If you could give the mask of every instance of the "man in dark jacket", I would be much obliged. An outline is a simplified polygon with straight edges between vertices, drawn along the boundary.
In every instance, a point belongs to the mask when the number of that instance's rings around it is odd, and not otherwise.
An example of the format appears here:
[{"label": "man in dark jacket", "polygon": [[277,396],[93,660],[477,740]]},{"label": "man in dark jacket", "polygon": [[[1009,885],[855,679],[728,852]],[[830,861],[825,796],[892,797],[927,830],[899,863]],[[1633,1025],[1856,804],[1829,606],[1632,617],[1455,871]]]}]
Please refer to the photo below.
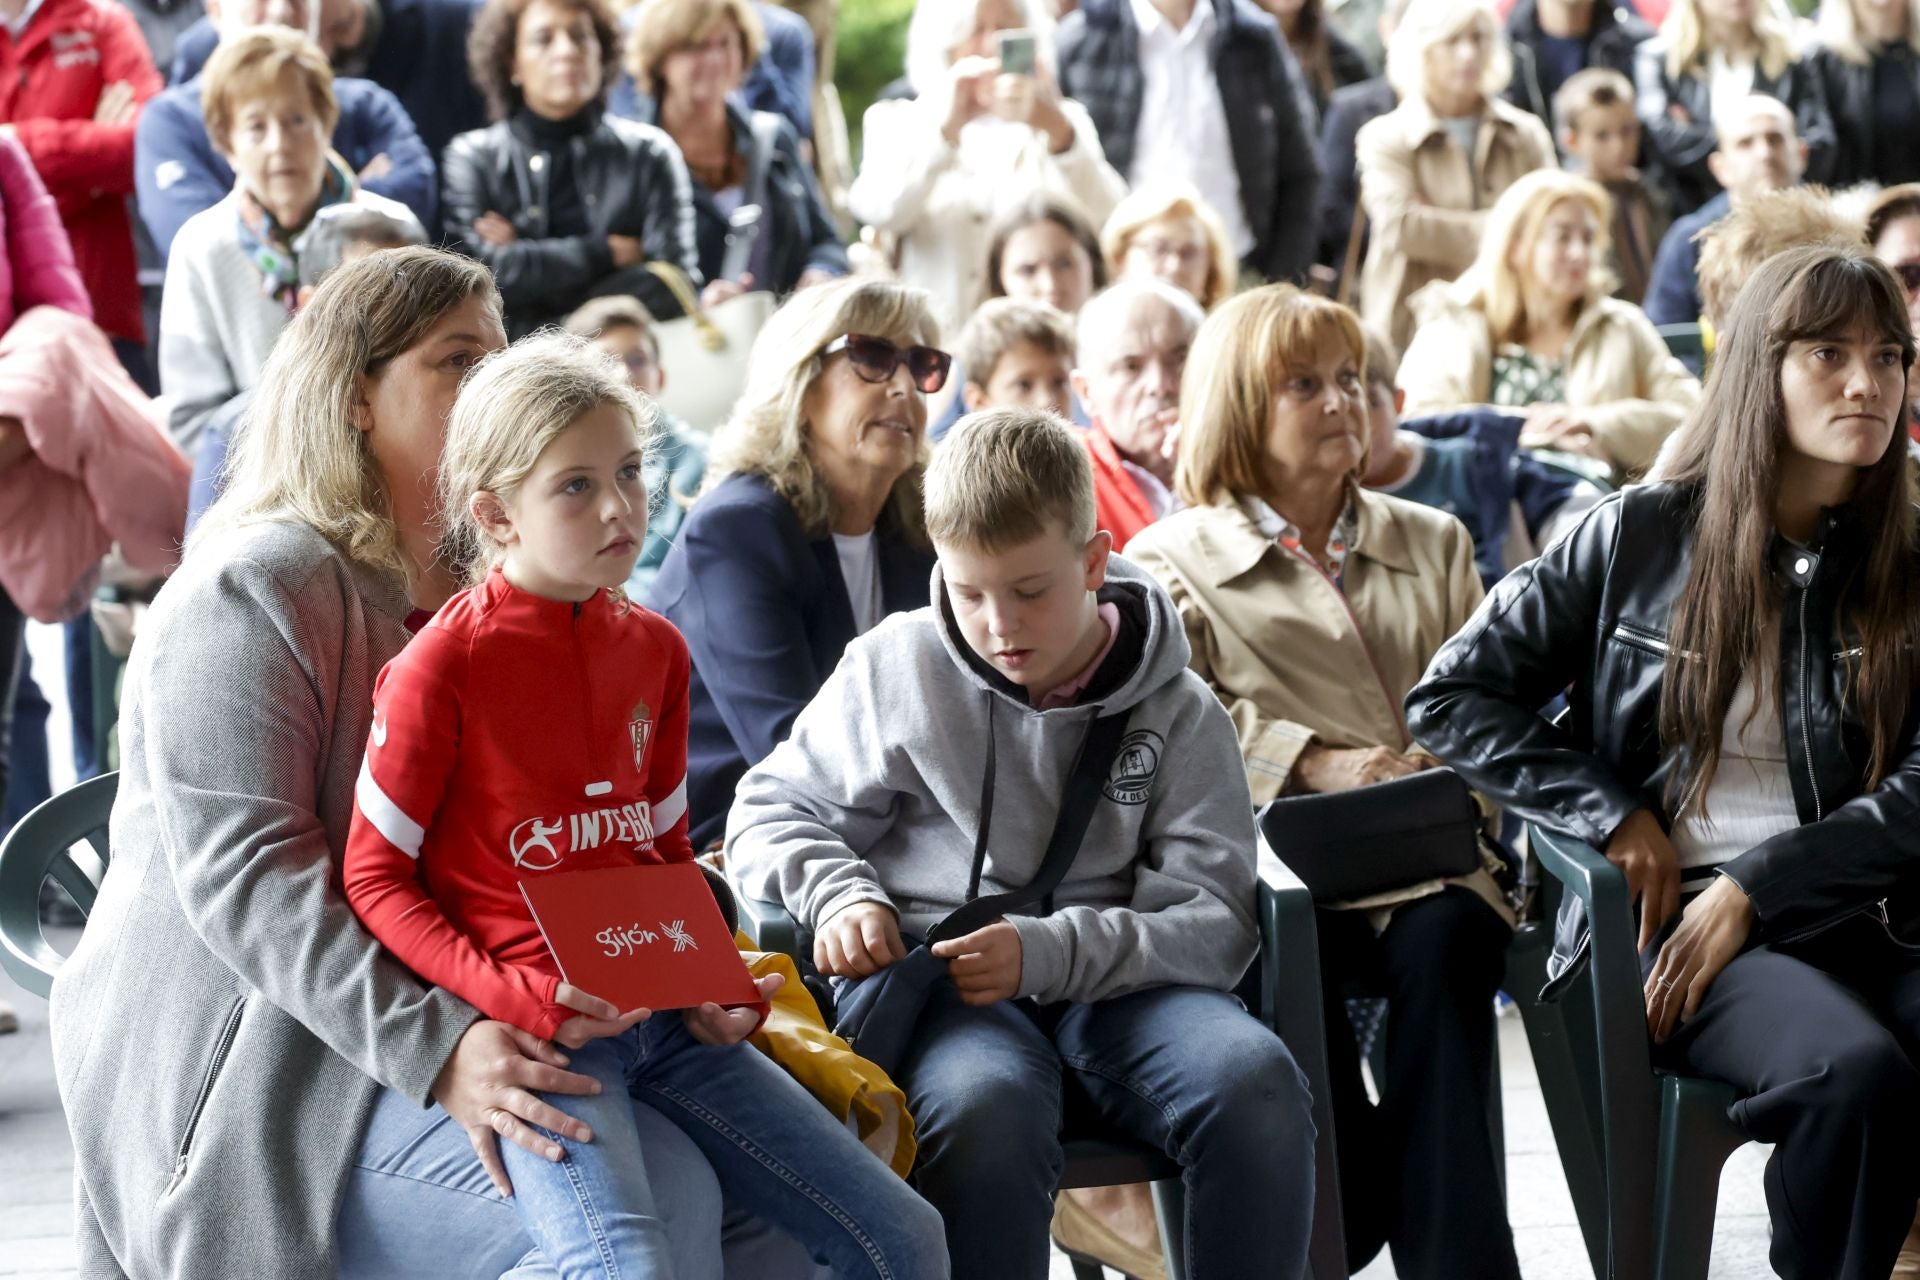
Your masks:
[{"label": "man in dark jacket", "polygon": [[[1061,92],[1085,105],[1097,128],[1108,162],[1136,188],[1171,181],[1190,182],[1218,206],[1245,264],[1268,280],[1303,280],[1314,253],[1313,221],[1320,173],[1313,149],[1313,113],[1301,73],[1273,18],[1248,0],[1089,0],[1062,22],[1055,39]],[[1210,64],[1210,77],[1189,76],[1196,55]]]},{"label": "man in dark jacket", "polygon": [[[453,137],[489,122],[483,98],[471,81],[467,64],[467,34],[480,0],[312,0],[322,6],[316,38],[341,75],[364,78],[390,91],[400,101],[431,156],[438,156]],[[168,83],[178,85],[196,77],[219,41],[213,22],[203,18],[179,38]]]},{"label": "man in dark jacket", "polygon": [[1655,30],[1624,5],[1616,6],[1609,0],[1519,0],[1508,17],[1506,27],[1513,55],[1514,73],[1505,95],[1510,102],[1539,116],[1558,135],[1551,104],[1560,86],[1576,72],[1591,66],[1615,69],[1632,80],[1634,47],[1655,35]]}]

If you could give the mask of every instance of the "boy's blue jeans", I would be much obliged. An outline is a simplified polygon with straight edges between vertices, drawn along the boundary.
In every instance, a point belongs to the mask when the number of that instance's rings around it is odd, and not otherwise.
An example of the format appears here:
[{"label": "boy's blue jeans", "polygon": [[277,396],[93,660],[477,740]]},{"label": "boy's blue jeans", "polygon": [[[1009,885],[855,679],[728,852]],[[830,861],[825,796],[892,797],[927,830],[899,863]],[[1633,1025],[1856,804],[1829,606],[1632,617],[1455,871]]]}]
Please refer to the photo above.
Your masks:
[{"label": "boy's blue jeans", "polygon": [[900,1072],[920,1146],[915,1182],[944,1218],[955,1280],[1045,1280],[1049,1264],[1049,1225],[1064,1161],[1061,1145],[1063,1101],[1071,1092],[1108,1126],[1168,1153],[1184,1168],[1186,1268],[1191,1280],[1256,1275],[1284,1280],[1304,1276],[1314,1193],[1314,1131],[1308,1085],[1282,1042],[1227,993],[1188,987],[1156,988],[1090,1004],[1005,1001],[986,1007],[966,1006],[949,984],[941,984],[930,999]]},{"label": "boy's blue jeans", "polygon": [[599,1079],[603,1091],[595,1097],[545,1095],[545,1100],[591,1126],[591,1143],[559,1139],[567,1155],[556,1165],[506,1143],[502,1148],[520,1214],[541,1253],[563,1278],[596,1277],[619,1280],[673,1276],[673,1256],[631,1110],[636,1100],[670,1119],[705,1153],[727,1198],[791,1235],[844,1280],[943,1280],[948,1274],[945,1240],[938,1214],[781,1068],[749,1045],[707,1046],[692,1038],[678,1012],[666,1012],[618,1037],[595,1040],[571,1054],[570,1070]]}]

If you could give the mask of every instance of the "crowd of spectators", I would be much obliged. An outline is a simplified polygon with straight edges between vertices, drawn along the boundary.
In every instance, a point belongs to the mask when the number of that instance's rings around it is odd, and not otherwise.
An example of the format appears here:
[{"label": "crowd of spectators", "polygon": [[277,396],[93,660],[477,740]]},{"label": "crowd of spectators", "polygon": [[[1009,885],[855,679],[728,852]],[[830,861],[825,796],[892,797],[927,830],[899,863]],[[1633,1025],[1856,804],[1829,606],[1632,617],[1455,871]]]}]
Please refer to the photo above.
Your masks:
[{"label": "crowd of spectators", "polygon": [[[291,1258],[374,1276],[459,1245],[452,1192],[506,1177],[493,1143],[562,1135],[557,1052],[412,977],[365,934],[326,873],[370,802],[363,768],[376,676],[461,586],[438,459],[468,371],[529,334],[633,417],[640,530],[612,588],[684,641],[685,781],[650,802],[680,843],[801,918],[843,1000],[989,882],[1016,890],[1036,869],[986,845],[1001,754],[999,838],[1046,835],[1074,759],[1060,725],[1093,703],[1135,706],[1168,789],[1045,899],[1045,917],[982,928],[894,1081],[918,1124],[916,1189],[940,1211],[953,1276],[1040,1276],[1046,1239],[1147,1280],[1163,1273],[1144,1187],[1050,1193],[1058,1179],[1059,1075],[1187,1168],[1189,1275],[1223,1275],[1248,1250],[1298,1269],[1313,1183],[1294,1062],[1225,997],[1251,952],[1251,806],[1390,783],[1447,762],[1494,808],[1578,834],[1624,868],[1640,906],[1651,1028],[1669,1063],[1734,1084],[1737,1122],[1772,1153],[1773,1262],[1795,1278],[1920,1276],[1916,945],[1866,937],[1857,913],[1920,888],[1913,504],[1920,400],[1920,6],[1889,0],[1407,0],[917,0],[898,77],[865,107],[851,169],[825,0],[0,0],[0,834],[51,793],[46,687],[65,688],[77,776],[124,770],[104,917],[161,957],[129,977],[96,924],[56,998],[56,1050],[80,1159],[82,1257],[138,1275],[176,1244],[213,1274],[294,1274]],[[1532,905],[1515,823],[1488,818],[1480,870],[1316,911],[1348,1256],[1356,1269],[1384,1249],[1407,1279],[1519,1275],[1489,1108],[1492,1022],[1507,937]],[[733,1159],[651,1115],[673,1256],[744,1275],[803,1275],[814,1228],[763,1196],[719,1224]],[[201,1045],[226,1038],[255,1092],[197,1138],[221,1163],[275,1174],[243,1196],[206,1156],[190,1161]],[[455,1122],[408,1212],[379,1202],[424,1102]],[[151,1115],[113,1080],[147,1071],[178,1145],[119,1150],[105,1134]],[[472,1218],[469,1246],[507,1273],[530,1248],[511,1213]],[[1385,1000],[1393,1030],[1366,1083],[1358,986]],[[1829,1041],[1763,1044],[1768,990]],[[62,625],[64,679],[31,669],[26,623]],[[146,1030],[177,1043],[149,1064],[97,1046]],[[129,661],[100,607],[146,605]],[[1165,1070],[1157,1111],[1112,1081]],[[1287,1208],[1251,1223],[1250,1188]],[[213,1218],[256,1212],[248,1240]]]}]

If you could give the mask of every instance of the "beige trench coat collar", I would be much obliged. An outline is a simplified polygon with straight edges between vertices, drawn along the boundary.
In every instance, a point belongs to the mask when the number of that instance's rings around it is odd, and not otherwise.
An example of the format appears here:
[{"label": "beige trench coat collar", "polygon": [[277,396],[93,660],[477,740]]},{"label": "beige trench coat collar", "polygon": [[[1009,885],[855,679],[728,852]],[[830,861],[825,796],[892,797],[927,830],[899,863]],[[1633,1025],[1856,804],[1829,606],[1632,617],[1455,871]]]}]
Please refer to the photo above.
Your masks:
[{"label": "beige trench coat collar", "polygon": [[[1207,508],[1207,516],[1196,532],[1196,542],[1215,587],[1223,586],[1256,567],[1266,554],[1287,555],[1274,541],[1263,534],[1253,520],[1237,502],[1230,499]],[[1364,557],[1390,569],[1408,573],[1417,571],[1402,527],[1382,514],[1379,500],[1363,489],[1355,497],[1356,538],[1349,554]]]}]

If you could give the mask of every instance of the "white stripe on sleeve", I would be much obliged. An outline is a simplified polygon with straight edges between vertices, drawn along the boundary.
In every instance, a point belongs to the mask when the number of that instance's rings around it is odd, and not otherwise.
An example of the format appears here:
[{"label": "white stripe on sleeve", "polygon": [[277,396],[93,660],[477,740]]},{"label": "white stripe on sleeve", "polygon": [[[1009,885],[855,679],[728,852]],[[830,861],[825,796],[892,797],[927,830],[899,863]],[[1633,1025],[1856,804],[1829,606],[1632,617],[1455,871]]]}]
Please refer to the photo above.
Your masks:
[{"label": "white stripe on sleeve", "polygon": [[[370,760],[364,756],[354,795],[361,812],[387,841],[411,858],[418,859],[425,833],[424,828],[413,820],[385,794],[371,773]],[[686,808],[683,797],[680,808]]]},{"label": "white stripe on sleeve", "polygon": [[667,798],[652,806],[651,816],[656,833],[664,833],[676,825],[687,812],[688,806],[686,779],[684,775],[675,789]]}]

